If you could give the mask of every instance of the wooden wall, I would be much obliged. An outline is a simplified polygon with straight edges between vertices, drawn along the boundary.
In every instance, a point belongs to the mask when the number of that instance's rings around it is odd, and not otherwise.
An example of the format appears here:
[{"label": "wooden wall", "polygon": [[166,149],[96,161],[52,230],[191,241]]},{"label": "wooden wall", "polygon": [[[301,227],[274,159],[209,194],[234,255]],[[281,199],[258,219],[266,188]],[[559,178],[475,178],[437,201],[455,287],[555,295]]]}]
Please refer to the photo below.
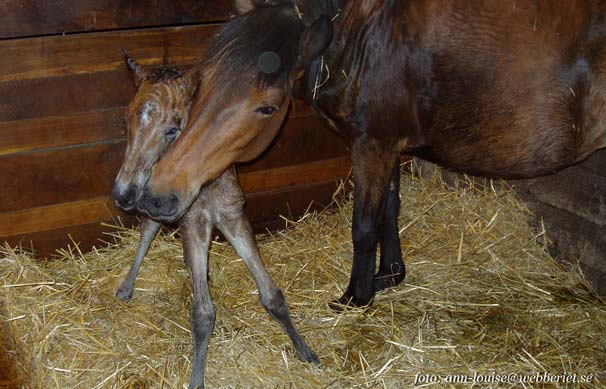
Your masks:
[{"label": "wooden wall", "polygon": [[[5,0],[0,3],[0,165],[0,240],[34,248],[41,257],[76,240],[85,250],[100,237],[105,229],[100,224],[122,214],[114,207],[110,194],[113,181],[122,160],[125,144],[124,109],[136,91],[123,63],[122,48],[144,65],[168,64],[187,65],[201,60],[205,42],[229,16],[230,0],[173,0],[137,1],[108,0],[54,1]],[[248,200],[247,210],[257,228],[272,225],[279,213],[296,215],[304,211],[313,199],[319,204],[329,203],[336,181],[350,171],[345,144],[315,119],[308,108],[298,103],[273,148],[257,162],[239,168],[242,184]]]},{"label": "wooden wall", "polygon": [[580,265],[586,278],[600,295],[606,296],[606,149],[596,153],[580,164],[567,168],[556,174],[529,180],[520,180],[515,182],[519,194],[526,202],[537,218],[537,224],[544,226],[550,241],[550,251],[558,259],[573,265]]}]

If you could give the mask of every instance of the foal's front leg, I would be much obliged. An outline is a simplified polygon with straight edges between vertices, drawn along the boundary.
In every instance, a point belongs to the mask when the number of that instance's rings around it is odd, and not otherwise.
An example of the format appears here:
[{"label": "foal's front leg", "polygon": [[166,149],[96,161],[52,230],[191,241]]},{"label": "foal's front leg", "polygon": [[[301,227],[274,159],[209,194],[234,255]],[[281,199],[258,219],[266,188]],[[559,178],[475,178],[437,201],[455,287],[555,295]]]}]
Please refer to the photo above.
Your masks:
[{"label": "foal's front leg", "polygon": [[215,311],[208,288],[208,251],[211,238],[212,224],[205,212],[198,207],[197,201],[182,219],[181,224],[184,252],[184,259],[189,268],[192,288],[191,325],[194,353],[189,388],[204,388],[204,381],[205,365],[208,346],[215,322]]},{"label": "foal's front leg", "polygon": [[117,298],[125,302],[130,300],[133,294],[135,281],[137,277],[141,264],[152,242],[160,229],[161,224],[143,216],[140,226],[140,239],[137,251],[135,257],[135,259],[127,276],[121,284],[116,294]]}]

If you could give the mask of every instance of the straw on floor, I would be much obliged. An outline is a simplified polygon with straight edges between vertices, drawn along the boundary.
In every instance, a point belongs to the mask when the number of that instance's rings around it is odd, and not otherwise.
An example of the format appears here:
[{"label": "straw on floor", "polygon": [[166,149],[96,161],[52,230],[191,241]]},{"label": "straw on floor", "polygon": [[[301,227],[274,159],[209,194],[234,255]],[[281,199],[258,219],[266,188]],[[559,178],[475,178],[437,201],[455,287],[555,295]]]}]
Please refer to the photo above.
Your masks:
[{"label": "straw on floor", "polygon": [[[592,382],[578,387],[606,387],[606,304],[594,296],[575,268],[565,272],[545,251],[546,234],[529,226],[529,212],[506,185],[499,191],[479,187],[468,180],[459,180],[455,189],[449,189],[438,179],[425,181],[406,175],[402,178],[400,228],[408,275],[404,285],[378,294],[372,307],[338,314],[330,310],[326,303],[340,295],[348,279],[352,253],[350,233],[352,203],[349,197],[324,212],[307,214],[298,221],[285,221],[287,231],[258,237],[260,250],[270,272],[285,293],[294,321],[322,361],[320,367],[299,362],[287,337],[262,309],[250,275],[231,247],[222,242],[213,242],[210,263],[210,287],[218,314],[208,356],[206,382],[208,387],[300,387],[309,388],[380,387],[395,388],[436,380],[452,380],[452,375],[493,377],[497,375],[562,374],[588,375]],[[124,304],[113,296],[129,267],[139,238],[137,230],[121,229],[115,233],[119,243],[84,255],[75,247],[60,253],[60,258],[42,263],[23,251],[5,247],[0,254],[0,318],[12,348],[16,379],[26,387],[63,388],[182,388],[187,386],[192,348],[189,331],[190,287],[179,241],[172,232],[159,235],[144,262],[132,302]]]}]

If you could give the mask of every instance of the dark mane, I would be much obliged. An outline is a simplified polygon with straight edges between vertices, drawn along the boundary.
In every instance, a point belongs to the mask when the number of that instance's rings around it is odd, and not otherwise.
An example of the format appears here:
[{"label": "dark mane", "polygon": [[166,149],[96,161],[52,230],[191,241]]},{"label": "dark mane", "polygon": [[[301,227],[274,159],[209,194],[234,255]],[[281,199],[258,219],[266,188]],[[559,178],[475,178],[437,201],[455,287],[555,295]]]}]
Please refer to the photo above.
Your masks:
[{"label": "dark mane", "polygon": [[338,15],[341,10],[341,0],[304,0],[296,2],[303,17],[304,22],[306,26],[310,25],[322,15],[328,15],[331,19]]},{"label": "dark mane", "polygon": [[[295,65],[298,55],[299,40],[304,28],[303,22],[298,16],[293,5],[287,2],[283,5],[271,6],[259,6],[255,11],[237,17],[226,24],[214,38],[209,47],[206,54],[208,69],[221,64],[221,74],[215,75],[225,81],[240,78],[244,73],[255,74],[262,85],[270,85],[287,79],[289,73]],[[269,67],[270,72],[263,68],[261,57],[263,53],[270,53],[270,59],[280,58],[278,62],[272,62]]]},{"label": "dark mane", "polygon": [[181,77],[184,74],[178,69],[173,67],[165,66],[160,66],[160,67],[152,69],[146,78],[153,83],[164,82],[170,81]]}]

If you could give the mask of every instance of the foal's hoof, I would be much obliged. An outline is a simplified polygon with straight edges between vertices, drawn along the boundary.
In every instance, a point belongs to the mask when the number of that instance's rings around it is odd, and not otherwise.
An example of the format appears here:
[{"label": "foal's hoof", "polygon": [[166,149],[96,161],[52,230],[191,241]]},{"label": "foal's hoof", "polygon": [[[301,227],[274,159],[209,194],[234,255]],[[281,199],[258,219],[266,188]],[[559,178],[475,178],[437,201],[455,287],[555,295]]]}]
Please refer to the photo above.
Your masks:
[{"label": "foal's hoof", "polygon": [[373,282],[373,287],[375,292],[394,287],[400,284],[405,278],[405,272],[403,269],[402,271],[390,272],[380,272],[375,275]]},{"label": "foal's hoof", "polygon": [[133,293],[133,289],[131,288],[124,288],[120,287],[117,292],[116,295],[117,298],[122,301],[127,302],[132,298]]},{"label": "foal's hoof", "polygon": [[333,301],[328,304],[331,309],[336,312],[343,312],[351,308],[356,308],[368,306],[372,304],[373,300],[373,296],[366,298],[360,299],[346,293],[338,299]]},{"label": "foal's hoof", "polygon": [[311,349],[307,348],[306,349],[298,352],[298,356],[302,361],[310,363],[319,364],[320,364],[320,361],[316,354]]}]

